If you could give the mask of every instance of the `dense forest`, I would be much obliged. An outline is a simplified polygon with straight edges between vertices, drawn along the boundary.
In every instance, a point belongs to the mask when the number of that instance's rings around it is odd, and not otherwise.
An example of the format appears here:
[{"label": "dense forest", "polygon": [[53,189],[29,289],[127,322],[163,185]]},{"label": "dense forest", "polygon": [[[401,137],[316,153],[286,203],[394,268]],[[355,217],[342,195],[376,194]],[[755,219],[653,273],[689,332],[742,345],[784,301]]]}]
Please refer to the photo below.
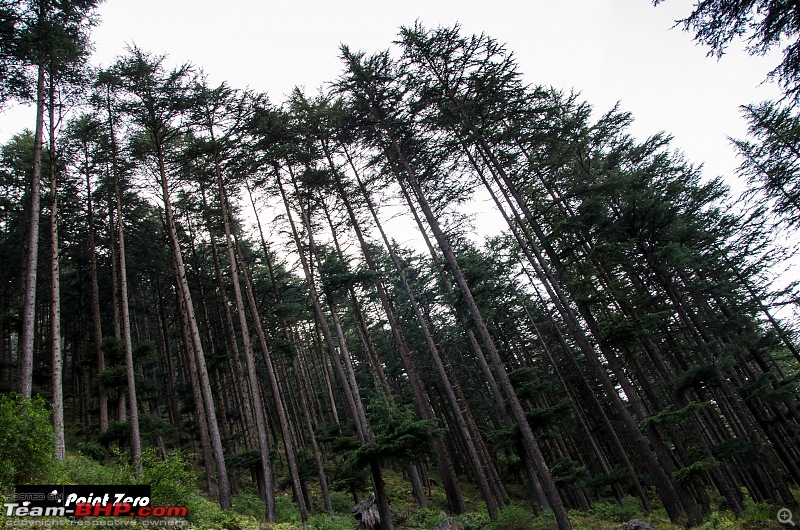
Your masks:
[{"label": "dense forest", "polygon": [[[560,529],[571,529],[582,513],[632,502],[636,514],[662,513],[675,527],[703,525],[717,511],[741,517],[754,506],[796,507],[800,475],[797,328],[777,310],[797,308],[795,286],[774,279],[790,253],[774,235],[800,223],[800,122],[796,113],[800,60],[797,9],[770,2],[701,2],[683,24],[718,55],[733,38],[748,35],[753,54],[781,45],[785,59],[773,73],[786,98],[742,107],[751,134],[735,141],[750,188],[741,201],[680,154],[666,133],[638,140],[629,131],[633,116],[618,107],[600,113],[574,93],[526,83],[510,51],[488,35],[465,35],[459,27],[402,27],[391,49],[366,53],[341,46],[342,74],[314,96],[298,89],[281,105],[254,91],[211,84],[199,65],[168,66],[164,57],[133,46],[111,66],[98,70],[89,61],[97,0],[1,0],[0,96],[5,104],[34,102],[37,120],[0,148],[0,435],[0,490],[48,476],[47,466],[129,465],[132,478],[145,479],[159,460],[228,511],[246,494],[259,504],[257,517],[275,523],[290,508],[302,522],[355,505],[372,494],[382,530],[411,527],[398,520],[403,499],[432,514],[482,513],[472,528],[487,528],[516,506]],[[490,200],[504,228],[499,236],[483,238],[485,219],[469,216],[471,203]]]}]

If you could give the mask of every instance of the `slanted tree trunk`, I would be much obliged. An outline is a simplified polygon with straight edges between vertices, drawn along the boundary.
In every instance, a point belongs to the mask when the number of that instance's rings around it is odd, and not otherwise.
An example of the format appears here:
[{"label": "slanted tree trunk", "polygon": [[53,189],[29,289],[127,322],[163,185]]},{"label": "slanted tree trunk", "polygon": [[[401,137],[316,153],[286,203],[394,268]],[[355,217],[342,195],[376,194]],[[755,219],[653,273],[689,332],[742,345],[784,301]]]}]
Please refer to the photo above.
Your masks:
[{"label": "slanted tree trunk", "polygon": [[[230,274],[233,288],[235,305],[239,321],[247,369],[247,374],[250,392],[253,397],[253,409],[255,416],[259,447],[261,455],[267,504],[266,513],[267,520],[273,522],[277,521],[277,515],[275,503],[273,479],[271,469],[271,462],[269,452],[267,427],[265,421],[266,415],[264,410],[260,387],[256,376],[255,359],[240,286],[237,260],[234,252],[223,182],[218,162],[216,165],[218,190],[221,207],[221,212],[230,266]],[[299,502],[302,503],[302,495],[299,495]],[[302,520],[308,519],[306,513]],[[269,365],[267,371],[273,370]],[[254,320],[257,315],[253,314]]]},{"label": "slanted tree trunk", "polygon": [[[308,433],[311,447],[317,469],[321,492],[325,507],[329,514],[333,514],[333,510],[329,491],[327,478],[321,452],[318,446],[311,420],[312,413],[306,409],[298,411],[303,417],[305,427]],[[282,296],[278,288],[277,282],[271,256],[265,238],[255,202],[249,183],[245,180],[245,185],[254,213],[258,229],[264,257],[268,267],[273,293],[278,304],[283,304]],[[299,362],[295,356],[292,361],[294,370],[297,375],[297,383],[300,394],[299,398],[301,403],[313,404],[311,393],[307,387],[307,381]],[[287,321],[281,315],[280,319],[285,340],[290,343],[292,339]],[[237,247],[240,262],[244,263],[241,257],[241,250]],[[252,298],[251,292],[253,288],[249,288],[248,299]]]},{"label": "slanted tree trunk", "polygon": [[528,423],[523,410],[517,398],[507,372],[479,310],[448,241],[425,197],[424,193],[406,156],[397,139],[390,135],[390,141],[393,152],[397,157],[406,178],[443,254],[453,276],[463,296],[482,341],[487,349],[499,383],[505,394],[508,401],[511,414],[521,430],[523,444],[538,472],[544,492],[555,515],[559,528],[563,530],[572,528],[566,512],[538,444]]},{"label": "slanted tree trunk", "polygon": [[53,424],[55,436],[55,457],[62,461],[66,458],[64,423],[63,379],[63,357],[61,335],[60,280],[59,265],[58,212],[58,196],[56,167],[55,116],[55,105],[54,82],[51,77],[49,93],[49,135],[50,161],[49,168],[51,201],[50,212],[50,230],[51,312],[50,316],[52,357],[51,362],[51,386],[53,410]]},{"label": "slanted tree trunk", "polygon": [[[232,263],[238,263],[243,276],[249,309],[253,320],[268,375],[269,382],[277,413],[279,426],[283,439],[284,449],[286,454],[290,477],[301,517],[305,522],[308,518],[308,507],[304,500],[303,489],[299,474],[297,454],[282,392],[279,386],[275,368],[263,328],[246,265],[237,240],[236,245],[237,260]],[[231,236],[229,228],[226,236]]]},{"label": "slanted tree trunk", "polygon": [[[180,329],[183,348],[186,354],[186,365],[194,403],[194,412],[197,423],[203,457],[204,469],[208,486],[209,496],[219,501],[219,491],[217,483],[214,479],[213,464],[214,458],[209,437],[209,433],[206,410],[202,391],[200,387],[197,364],[187,322],[187,314],[184,300],[176,289],[176,300],[178,307],[178,325]],[[175,269],[175,260],[171,259],[173,267]]]},{"label": "slanted tree trunk", "polygon": [[[245,445],[248,449],[254,446],[254,439],[258,436],[255,424],[255,415],[252,408],[252,392],[241,363],[239,346],[230,309],[230,303],[222,274],[218,248],[210,222],[208,227],[216,280],[222,307],[227,335],[231,350],[231,363],[236,381],[243,391],[242,407],[243,425],[245,432]],[[204,208],[208,209],[205,189],[201,188],[203,204]]]},{"label": "slanted tree trunk", "polygon": [[157,320],[162,352],[161,358],[162,364],[162,371],[165,375],[165,383],[169,408],[169,415],[171,420],[171,424],[175,426],[177,431],[177,444],[180,449],[183,439],[183,419],[180,411],[179,400],[176,389],[177,385],[168,330],[168,321],[165,313],[162,288],[159,280],[156,280],[153,293],[154,305],[157,309]]},{"label": "slanted tree trunk", "polygon": [[[94,212],[92,196],[91,175],[89,161],[88,145],[84,145],[84,161],[86,177],[87,201],[88,245],[90,280],[93,342],[94,346],[98,375],[105,371],[105,359],[102,347],[102,332],[97,271],[97,255],[95,239]],[[107,391],[103,385],[99,385],[98,391],[99,409],[99,423],[101,433],[108,428],[108,406]]]},{"label": "slanted tree trunk", "polygon": [[[310,292],[316,318],[331,355],[331,362],[340,384],[351,415],[356,425],[356,433],[361,443],[368,443],[371,438],[362,403],[354,395],[357,390],[352,388],[354,376],[349,366],[350,378],[345,373],[340,362],[329,326],[321,306],[314,282],[292,214],[287,195],[282,185],[279,172],[276,170],[277,183],[287,214],[288,219]],[[379,504],[382,530],[393,530],[393,520],[387,498],[385,494],[383,480],[380,467],[373,458],[370,467],[375,494]],[[342,355],[347,363],[349,356],[343,334],[335,311],[335,307],[331,302],[330,307],[332,317],[336,330]],[[316,254],[310,229],[310,223],[301,204],[300,206],[301,215],[304,226],[309,230],[309,244],[311,255]]]},{"label": "slanted tree trunk", "polygon": [[[561,286],[569,283],[568,273],[551,245],[546,245],[544,250],[556,271],[546,262],[533,236],[541,243],[546,240],[543,232],[503,167],[484,140],[478,143],[482,152],[502,187],[503,193],[513,197],[513,203],[520,208],[527,223],[518,225],[529,227],[533,235],[523,228],[522,233],[526,236],[528,257],[541,279],[551,298],[567,324],[570,332],[584,353],[591,367],[613,404],[648,471],[671,519],[676,522],[682,519],[680,507],[682,507],[690,521],[703,520],[696,506],[689,496],[678,493],[682,488],[670,478],[669,473],[676,469],[653,426],[648,430],[647,434],[656,451],[656,458],[627,407],[623,402],[609,376],[606,368],[590,343]],[[605,345],[599,329],[586,304],[578,298],[578,309],[593,336],[597,338],[609,369],[615,375],[640,422],[648,416],[645,408],[620,365],[616,354]],[[506,200],[511,204],[511,198],[506,195]]]},{"label": "slanted tree trunk", "polygon": [[[575,373],[586,388],[596,412],[600,417],[612,441],[617,456],[623,463],[642,503],[644,509],[648,513],[652,511],[649,499],[636,474],[629,457],[607,415],[599,401],[595,391],[588,383],[573,355],[570,347],[562,335],[558,324],[554,322],[557,336],[562,346],[562,350],[575,368]],[[558,306],[559,301],[556,296],[552,293],[552,289],[547,282],[547,276],[527,245],[518,227],[512,220],[475,159],[465,145],[465,151],[471,164],[477,173],[509,227],[517,242],[538,276],[551,294],[554,303]],[[550,354],[544,342],[542,342],[555,369],[558,370],[555,360]],[[506,190],[500,189],[513,211],[514,209]],[[534,287],[537,297],[543,302],[538,289]],[[532,275],[528,273],[532,286],[535,282]],[[535,326],[528,312],[529,321]],[[583,341],[578,341],[580,345],[588,344]],[[512,212],[516,216],[516,211]],[[537,336],[541,337],[537,331]]]},{"label": "slanted tree trunk", "polygon": [[[390,403],[394,405],[394,399],[391,393],[385,373],[374,344],[372,340],[362,308],[352,285],[348,285],[348,290],[353,310],[353,318],[358,336],[367,357],[367,361],[372,373],[373,379],[379,383],[384,395]],[[427,508],[427,500],[420,476],[419,465],[412,462],[408,467],[407,471],[413,494],[419,506],[423,508]],[[339,243],[336,226],[323,197],[319,200],[331,230],[331,234],[338,257],[341,261],[346,259]]]},{"label": "slanted tree trunk", "polygon": [[156,153],[158,165],[158,172],[164,204],[164,210],[167,230],[176,270],[176,281],[178,292],[185,304],[186,320],[189,330],[189,336],[196,359],[198,376],[207,418],[209,433],[217,475],[217,482],[219,487],[220,505],[223,509],[230,509],[232,505],[229,482],[214,401],[204,355],[202,343],[195,315],[181,252],[169,191],[163,146],[156,144]]},{"label": "slanted tree trunk", "polygon": [[403,289],[411,304],[415,316],[422,332],[426,345],[434,363],[457,426],[467,450],[467,455],[491,520],[496,520],[498,516],[497,505],[475,445],[463,412],[464,404],[460,403],[456,396],[445,366],[428,324],[427,318],[423,313],[409,284],[403,268],[391,242],[385,233],[376,212],[366,191],[362,185],[361,190],[364,195],[366,204],[379,231],[397,273],[402,283]]},{"label": "slanted tree trunk", "polygon": [[[45,68],[42,58],[38,67],[36,91],[36,116],[30,198],[29,223],[27,234],[22,296],[22,327],[18,345],[20,395],[24,398],[30,398],[32,393],[33,353],[35,325],[36,291],[38,260],[41,173],[43,145],[45,97]],[[40,17],[45,15],[41,12]]]},{"label": "slanted tree trunk", "polygon": [[118,164],[118,152],[116,142],[114,124],[114,117],[112,112],[110,95],[107,94],[107,104],[109,132],[112,150],[112,168],[116,205],[117,231],[119,284],[120,292],[120,316],[122,337],[124,349],[127,385],[127,399],[130,412],[131,434],[131,455],[136,473],[141,473],[141,440],[140,435],[138,406],[135,383],[135,370],[132,352],[132,345],[127,285],[127,273],[124,232],[124,218],[122,210],[122,197],[120,187]]}]

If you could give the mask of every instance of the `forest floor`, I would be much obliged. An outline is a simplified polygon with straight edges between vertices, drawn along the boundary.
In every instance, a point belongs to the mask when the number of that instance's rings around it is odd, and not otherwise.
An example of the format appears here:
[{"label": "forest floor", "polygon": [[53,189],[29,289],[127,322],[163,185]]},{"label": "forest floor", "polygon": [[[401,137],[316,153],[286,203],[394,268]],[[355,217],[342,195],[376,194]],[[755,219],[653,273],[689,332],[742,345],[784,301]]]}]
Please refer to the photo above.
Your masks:
[{"label": "forest floor", "polygon": [[[456,517],[465,530],[548,530],[557,528],[551,513],[546,513],[537,517],[532,515],[530,505],[525,502],[522,488],[510,486],[511,503],[502,510],[497,521],[491,522],[477,492],[471,484],[462,484],[463,493],[469,511]],[[634,519],[651,524],[655,530],[685,530],[686,526],[671,524],[663,507],[657,504],[653,512],[646,515],[637,499],[630,497],[619,504],[615,502],[595,502],[589,513],[573,510],[568,514],[575,530],[617,530],[626,523]],[[440,488],[432,488],[429,493],[428,508],[420,508],[415,502],[407,480],[400,474],[387,470],[385,474],[387,490],[391,498],[395,527],[399,530],[431,530],[447,517],[444,493]],[[259,519],[259,529],[284,530],[353,530],[359,527],[348,513],[353,501],[352,496],[339,492],[333,492],[335,515],[331,517],[325,514],[313,516],[303,527],[299,515],[288,497],[278,498],[279,523],[267,526],[261,513],[250,513]],[[705,530],[749,530],[786,528],[777,522],[776,514],[779,507],[748,502],[746,512],[738,519],[732,512],[718,509],[706,515],[703,525],[697,528]],[[241,510],[243,506],[234,503],[234,510]]]},{"label": "forest floor", "polygon": [[[245,474],[239,481],[239,492],[233,497],[233,510],[221,511],[218,504],[208,499],[192,478],[194,474],[184,455],[172,455],[165,461],[154,454],[145,458],[144,474],[135,478],[128,463],[122,458],[102,465],[89,457],[70,454],[64,464],[54,464],[38,483],[57,484],[115,484],[138,483],[151,484],[152,504],[157,505],[189,507],[187,521],[172,522],[170,527],[188,530],[357,530],[358,526],[350,511],[354,505],[352,495],[338,491],[331,492],[334,515],[324,513],[319,494],[312,488],[312,497],[319,506],[314,506],[314,513],[304,525],[289,492],[283,490],[276,498],[278,523],[265,523],[265,505],[255,492],[252,482]],[[511,501],[501,512],[497,521],[490,520],[474,486],[464,482],[462,488],[468,511],[456,517],[465,530],[547,530],[557,528],[550,512],[534,517],[521,486],[508,485]],[[447,517],[445,497],[441,488],[433,487],[429,492],[427,508],[420,508],[414,500],[407,479],[390,469],[385,470],[386,488],[391,500],[395,526],[399,530],[431,530]],[[621,503],[600,501],[593,504],[590,512],[570,511],[569,516],[575,530],[616,530],[633,519],[649,523],[656,530],[684,530],[686,526],[671,524],[662,506],[656,504],[654,512],[645,514],[635,498],[627,498]],[[776,514],[780,507],[748,502],[746,512],[738,519],[730,511],[716,510],[707,515],[701,528],[705,530],[746,530],[790,528],[777,523]],[[70,529],[85,522],[58,518],[10,518],[0,511],[0,528],[29,528],[33,526]],[[132,520],[121,521],[127,529],[153,529],[146,526],[131,526]],[[117,529],[122,525],[109,520],[108,524],[95,527]],[[367,494],[361,491],[360,499]]]}]

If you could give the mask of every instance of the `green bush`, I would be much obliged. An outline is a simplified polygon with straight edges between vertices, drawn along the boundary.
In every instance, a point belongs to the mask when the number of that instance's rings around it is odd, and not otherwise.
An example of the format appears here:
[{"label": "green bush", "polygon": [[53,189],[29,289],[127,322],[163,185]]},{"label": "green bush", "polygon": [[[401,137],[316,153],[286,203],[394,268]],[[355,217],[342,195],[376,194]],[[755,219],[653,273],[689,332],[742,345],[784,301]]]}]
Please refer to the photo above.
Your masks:
[{"label": "green bush", "polygon": [[769,502],[754,503],[751,499],[747,498],[745,501],[745,509],[742,515],[742,519],[749,521],[771,521],[774,519],[775,509]]},{"label": "green bush", "polygon": [[129,484],[133,482],[133,475],[131,470],[125,465],[121,465],[114,460],[107,465],[103,465],[99,462],[87,456],[86,455],[67,455],[66,470],[66,478],[62,483],[75,484]]},{"label": "green bush", "polygon": [[207,528],[210,522],[214,520],[221,511],[218,503],[205,498],[199,495],[191,497],[187,505],[188,519],[195,527],[203,528]]},{"label": "green bush", "polygon": [[468,512],[459,515],[455,518],[462,524],[465,530],[482,530],[488,527],[490,523],[489,517],[486,513]]},{"label": "green bush", "polygon": [[179,452],[168,453],[166,460],[153,449],[148,449],[142,452],[142,474],[137,482],[151,485],[151,497],[153,504],[181,506],[186,505],[191,497],[200,494],[195,482],[196,478],[188,459],[185,455]]},{"label": "green bush", "polygon": [[314,530],[356,530],[358,527],[354,517],[347,515],[340,515],[330,516],[326,514],[311,516],[307,522],[305,527]]},{"label": "green bush", "polygon": [[529,510],[515,505],[509,505],[500,512],[498,519],[487,527],[491,530],[533,530],[534,527],[532,514]]},{"label": "green bush", "polygon": [[[60,474],[51,473],[48,478],[55,483],[78,484],[127,484],[138,483],[151,485],[152,505],[188,506],[188,520],[198,528],[218,528],[223,526],[225,522],[218,504],[203,498],[196,484],[196,477],[189,464],[188,456],[181,453],[170,453],[165,460],[157,451],[150,449],[142,453],[142,475],[137,478],[126,454],[117,453],[107,465],[103,465],[89,457],[81,455],[69,455],[65,464],[61,467],[53,466],[52,470],[61,469]],[[240,517],[246,521],[249,514],[245,514]],[[253,526],[258,526],[253,518]]]},{"label": "green bush", "polygon": [[712,513],[707,518],[702,527],[705,530],[733,530],[735,527],[735,519],[727,517],[726,515],[718,513]]},{"label": "green bush", "polygon": [[278,522],[284,522],[297,523],[301,521],[301,517],[297,506],[293,501],[291,496],[278,495],[275,499],[277,519]]},{"label": "green bush", "polygon": [[30,483],[39,481],[47,475],[49,465],[53,462],[54,442],[54,435],[50,420],[50,412],[41,398],[26,400],[14,395],[0,395],[0,459],[0,490],[4,491],[18,484]]},{"label": "green bush", "polygon": [[606,521],[611,521],[624,523],[636,517],[641,514],[641,505],[637,499],[629,498],[624,498],[621,504],[605,502],[596,502],[591,505],[591,513],[599,519]]},{"label": "green bush", "polygon": [[330,491],[330,496],[332,507],[335,513],[351,514],[350,513],[355,504],[354,503],[351,495],[341,491]]},{"label": "green bush", "polygon": [[429,529],[433,528],[441,522],[444,518],[438,511],[430,508],[418,508],[416,511],[409,515],[407,523],[408,528],[412,528]]},{"label": "green bush", "polygon": [[249,493],[238,493],[233,499],[233,510],[239,514],[251,516],[260,521],[265,521],[266,504],[258,495]]}]

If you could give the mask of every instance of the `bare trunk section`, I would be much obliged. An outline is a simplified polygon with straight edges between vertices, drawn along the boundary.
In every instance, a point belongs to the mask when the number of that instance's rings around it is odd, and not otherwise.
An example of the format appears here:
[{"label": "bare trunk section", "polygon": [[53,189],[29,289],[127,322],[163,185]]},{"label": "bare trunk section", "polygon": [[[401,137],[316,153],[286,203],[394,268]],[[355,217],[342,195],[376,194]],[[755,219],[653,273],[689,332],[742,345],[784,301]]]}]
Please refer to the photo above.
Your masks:
[{"label": "bare trunk section", "polygon": [[163,151],[162,146],[157,145],[158,172],[161,185],[167,229],[176,269],[176,282],[179,294],[182,298],[185,304],[190,338],[196,358],[198,376],[207,418],[209,433],[217,475],[217,482],[219,487],[220,505],[223,509],[230,509],[232,505],[229,480],[226,467],[218,422],[201,340],[187,279],[171,203]]},{"label": "bare trunk section", "polygon": [[[196,359],[188,329],[185,302],[176,289],[176,298],[179,314],[178,324],[180,328],[182,341],[186,355],[186,362],[195,410],[194,411],[198,429],[203,457],[204,470],[206,477],[210,497],[219,500],[219,490],[214,479],[212,463],[214,459],[209,438],[209,433],[206,413],[199,381]],[[176,266],[173,257],[172,262],[174,270]]]},{"label": "bare trunk section", "polygon": [[511,414],[521,430],[523,444],[538,472],[544,492],[555,515],[559,528],[563,530],[572,528],[562,502],[538,445],[515,393],[507,372],[482,317],[449,243],[429,205],[414,172],[409,163],[402,148],[394,137],[389,137],[394,152],[397,156],[408,181],[443,254],[457,285],[462,293],[482,341],[487,349],[499,383],[505,394],[508,401]]},{"label": "bare trunk section", "polygon": [[[94,215],[88,147],[84,146],[84,159],[86,178],[87,201],[88,245],[90,276],[92,322],[92,331],[98,376],[105,370],[105,359],[102,347],[102,332],[97,271],[97,255],[95,238]],[[101,433],[108,428],[108,406],[107,391],[103,385],[99,385],[98,391],[99,409],[99,423]]]},{"label": "bare trunk section", "polygon": [[[351,386],[353,379],[348,378],[342,366],[324,313],[322,309],[310,269],[292,216],[288,198],[280,181],[280,175],[276,168],[276,176],[279,190],[283,200],[292,232],[310,292],[317,320],[331,355],[331,361],[341,386],[351,414],[356,424],[356,430],[359,440],[363,443],[368,443],[371,439],[362,403],[355,398],[355,391]],[[370,461],[370,468],[381,517],[381,526],[383,530],[393,530],[394,526],[390,508],[385,493],[380,466],[374,461]],[[345,343],[335,310],[331,303],[332,316],[336,329],[342,355],[347,363],[349,357]],[[304,224],[309,230],[309,244],[312,248],[311,251],[314,255],[313,242],[310,231],[310,225],[301,206]],[[349,371],[352,377],[352,366]]]},{"label": "bare trunk section", "polygon": [[463,411],[465,404],[460,403],[455,393],[445,366],[437,347],[426,318],[419,306],[408,281],[402,266],[391,242],[385,233],[376,212],[366,191],[362,185],[361,190],[364,195],[368,208],[378,229],[398,275],[400,279],[405,293],[409,300],[427,346],[435,365],[443,388],[460,434],[466,447],[468,458],[491,519],[496,520],[498,516],[498,508],[481,460],[478,454]]},{"label": "bare trunk section", "polygon": [[[257,429],[254,423],[255,417],[252,408],[253,392],[246,377],[241,363],[239,346],[230,309],[230,303],[223,279],[217,244],[211,226],[209,226],[210,242],[218,290],[221,298],[226,331],[231,350],[231,363],[236,381],[243,391],[242,407],[243,423],[245,431],[245,446],[249,449],[258,443],[253,440],[258,436]],[[204,189],[202,189],[202,196],[204,207],[208,208]]]},{"label": "bare trunk section", "polygon": [[[286,410],[286,406],[276,375],[276,371],[266,339],[266,335],[261,324],[260,316],[247,270],[246,264],[243,258],[237,241],[236,248],[238,261],[244,281],[248,304],[254,324],[268,375],[271,390],[275,404],[287,459],[287,463],[295,497],[303,521],[308,520],[308,507],[304,499],[303,488],[299,475],[296,449]],[[234,249],[229,246],[229,254]],[[230,230],[226,235],[230,236]],[[232,246],[232,241],[228,244]]]},{"label": "bare trunk section", "polygon": [[[589,341],[561,286],[559,279],[568,284],[562,264],[552,247],[546,245],[545,252],[551,260],[558,274],[558,279],[535,242],[533,236],[541,242],[546,239],[543,232],[499,161],[485,142],[479,141],[481,152],[489,164],[499,184],[503,183],[506,187],[501,189],[509,205],[515,204],[522,210],[527,227],[520,221],[521,231],[529,244],[523,246],[532,265],[536,270],[551,299],[567,324],[571,334],[580,347],[594,372],[624,423],[628,433],[653,480],[659,495],[672,521],[678,521],[682,519],[680,508],[683,507],[691,520],[702,519],[692,502],[677,493],[681,488],[671,480],[667,470],[675,468],[660,439],[651,427],[647,434],[657,452],[655,457],[639,427],[611,381],[606,367]],[[642,420],[649,416],[631,385],[627,375],[619,365],[616,354],[603,345],[602,335],[585,303],[578,302],[579,312],[598,341],[608,367],[617,378],[638,419]]]},{"label": "bare trunk section", "polygon": [[58,198],[56,166],[55,161],[56,156],[55,133],[56,126],[55,119],[55,98],[53,82],[51,77],[49,95],[49,137],[50,159],[49,169],[51,202],[50,211],[50,242],[51,298],[50,315],[52,356],[51,361],[51,384],[53,415],[53,423],[55,438],[55,458],[62,461],[66,458],[64,423],[63,378],[63,356],[61,336],[60,279],[59,266],[58,211]]},{"label": "bare trunk section", "polygon": [[141,473],[141,444],[138,407],[135,385],[135,369],[132,354],[132,345],[127,286],[127,272],[124,233],[124,218],[122,210],[122,197],[120,187],[118,164],[118,151],[116,143],[113,112],[112,113],[110,96],[108,92],[106,101],[107,107],[109,132],[112,151],[112,167],[116,205],[117,229],[119,286],[120,292],[120,318],[122,337],[124,348],[127,385],[128,392],[127,399],[130,412],[131,434],[131,456],[137,473]]},{"label": "bare trunk section", "polygon": [[[312,413],[308,410],[301,410],[299,414],[303,415],[305,427],[309,435],[309,439],[318,474],[324,505],[329,514],[333,514],[333,511],[323,459],[317,443],[316,437],[311,420]],[[268,267],[273,293],[278,304],[283,304],[282,296],[279,291],[271,256],[264,235],[261,223],[249,183],[245,181],[245,186],[255,215],[264,257]],[[292,361],[294,370],[297,375],[297,382],[300,393],[300,402],[313,405],[311,393],[307,387],[307,379],[296,357]],[[281,315],[282,330],[286,341],[291,343],[292,339],[288,324]],[[253,297],[248,291],[248,300]],[[244,263],[239,252],[239,260]]]},{"label": "bare trunk section", "polygon": [[41,166],[43,146],[45,93],[45,68],[41,60],[38,66],[36,96],[36,118],[32,169],[29,223],[26,241],[25,268],[23,278],[22,305],[22,327],[19,340],[18,354],[19,360],[19,374],[20,396],[29,399],[32,393],[33,353],[35,329],[36,289],[37,278],[40,204]]},{"label": "bare trunk section", "polygon": [[[235,305],[239,321],[247,369],[248,382],[253,400],[252,404],[255,417],[259,448],[261,455],[266,497],[267,501],[266,514],[267,520],[273,522],[277,521],[277,515],[274,492],[274,482],[271,470],[271,461],[269,453],[268,433],[265,421],[266,415],[264,410],[260,387],[256,376],[255,359],[250,333],[246,317],[239,279],[239,269],[233,246],[224,185],[218,161],[215,161],[218,191],[221,207],[221,212],[230,266],[230,275],[233,288]],[[267,365],[267,370],[271,372],[272,367]],[[308,519],[306,513],[302,520]],[[253,315],[254,321],[257,316]]]},{"label": "bare trunk section", "polygon": [[[639,480],[626,451],[622,445],[616,432],[592,388],[588,384],[560,330],[558,324],[554,322],[555,329],[565,355],[569,358],[580,380],[586,387],[596,411],[599,415],[615,447],[617,456],[621,459],[636,490],[644,508],[648,513],[652,511],[649,499]],[[554,303],[558,306],[559,302],[547,281],[547,275],[532,254],[530,249],[523,239],[520,228],[512,221],[477,162],[465,146],[465,151],[470,161],[506,222],[523,252],[534,269],[539,278],[545,285]],[[552,355],[542,339],[542,343],[555,370],[559,370]],[[517,215],[506,191],[500,188],[512,211],[513,215]],[[526,313],[537,334],[541,338],[537,328],[526,308]],[[543,302],[539,290],[534,287],[537,296]],[[534,282],[532,275],[528,273],[532,286]],[[584,341],[579,341],[579,344],[585,345]],[[567,316],[562,310],[562,315]],[[618,484],[615,488],[619,488]]]}]

